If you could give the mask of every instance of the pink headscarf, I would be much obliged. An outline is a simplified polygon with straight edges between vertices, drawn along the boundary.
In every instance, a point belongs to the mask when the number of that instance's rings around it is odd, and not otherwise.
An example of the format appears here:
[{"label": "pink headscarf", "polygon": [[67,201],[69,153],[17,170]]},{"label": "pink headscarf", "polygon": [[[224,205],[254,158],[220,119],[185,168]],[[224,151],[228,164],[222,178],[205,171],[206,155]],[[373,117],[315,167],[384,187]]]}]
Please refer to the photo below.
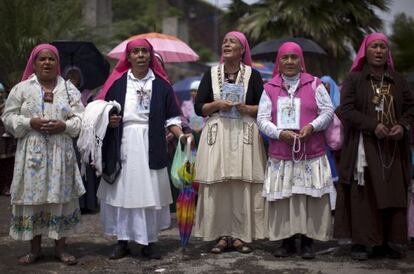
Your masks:
[{"label": "pink headscarf", "polygon": [[[231,31],[224,36],[233,36],[237,38],[241,44],[245,51],[244,52],[242,62],[246,65],[250,66],[252,65],[252,61],[251,57],[250,48],[247,40],[244,34],[240,32],[236,31]],[[222,55],[220,58],[220,63],[224,63],[224,59]]]},{"label": "pink headscarf", "polygon": [[297,44],[293,42],[284,42],[280,47],[278,51],[273,72],[272,77],[275,77],[279,72],[279,60],[285,55],[289,53],[292,53],[300,57],[301,72],[306,72],[305,64],[303,54],[301,47]]},{"label": "pink headscarf", "polygon": [[134,48],[139,46],[147,48],[150,52],[151,60],[149,66],[155,74],[169,83],[168,77],[165,71],[162,66],[154,55],[154,51],[152,45],[145,39],[136,39],[129,42],[128,43],[125,50],[122,55],[117,64],[108,78],[104,84],[102,89],[96,98],[97,99],[104,100],[107,93],[110,88],[114,82],[120,78],[127,71],[132,67],[128,60],[128,55],[130,51]]},{"label": "pink headscarf", "polygon": [[23,81],[29,78],[29,76],[33,74],[34,72],[33,65],[37,56],[41,50],[47,49],[53,52],[55,55],[57,59],[58,63],[58,75],[60,75],[61,74],[60,69],[60,64],[59,55],[58,51],[56,47],[50,44],[40,44],[33,48],[33,49],[27,62],[21,81]]},{"label": "pink headscarf", "polygon": [[[365,60],[366,52],[366,50],[368,46],[372,41],[379,40],[383,41],[387,46],[389,45],[387,37],[384,34],[380,33],[371,33],[365,37],[358,51],[356,58],[355,58],[350,71],[358,71],[362,70],[363,66],[363,60]],[[392,51],[388,50],[387,63],[389,68],[393,71],[394,71],[393,59],[392,60],[391,52]]]}]

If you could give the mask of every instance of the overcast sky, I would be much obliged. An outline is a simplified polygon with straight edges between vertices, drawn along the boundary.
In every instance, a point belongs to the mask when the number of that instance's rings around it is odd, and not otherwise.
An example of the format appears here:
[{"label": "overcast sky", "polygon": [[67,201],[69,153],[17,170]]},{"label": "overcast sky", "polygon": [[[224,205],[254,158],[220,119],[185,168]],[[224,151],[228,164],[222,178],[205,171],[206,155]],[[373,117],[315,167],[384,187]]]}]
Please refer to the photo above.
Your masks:
[{"label": "overcast sky", "polygon": [[[390,6],[390,11],[391,12],[387,13],[378,12],[379,16],[384,20],[385,26],[386,27],[385,32],[390,35],[392,22],[394,19],[394,15],[403,12],[412,17],[414,17],[414,0],[393,0]],[[231,0],[207,0],[207,1],[224,9],[225,8],[231,3]],[[244,2],[249,3],[253,3],[258,1],[256,0],[244,0]]]},{"label": "overcast sky", "polygon": [[412,0],[394,0],[391,5],[390,8],[390,12],[388,13],[378,12],[379,16],[384,20],[384,25],[385,23],[386,30],[385,30],[388,35],[392,30],[391,31],[391,26],[394,19],[394,15],[397,14],[404,12],[406,14],[414,18],[414,1]]}]

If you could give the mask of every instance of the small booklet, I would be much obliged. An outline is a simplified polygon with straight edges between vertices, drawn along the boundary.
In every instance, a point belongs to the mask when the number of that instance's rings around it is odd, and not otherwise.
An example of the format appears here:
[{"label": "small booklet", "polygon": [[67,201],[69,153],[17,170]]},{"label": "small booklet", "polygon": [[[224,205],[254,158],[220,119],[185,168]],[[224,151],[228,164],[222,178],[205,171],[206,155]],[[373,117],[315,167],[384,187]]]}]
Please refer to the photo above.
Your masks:
[{"label": "small booklet", "polygon": [[289,97],[278,97],[277,106],[277,127],[281,129],[296,130],[300,130],[300,116],[301,98],[295,98],[294,97],[292,101]]},{"label": "small booklet", "polygon": [[[222,100],[230,101],[235,104],[244,102],[244,90],[243,85],[237,84],[225,83],[223,84],[222,95]],[[238,111],[236,107],[232,107],[229,111],[220,111],[220,116],[223,117],[236,119],[241,117],[241,115]]]}]

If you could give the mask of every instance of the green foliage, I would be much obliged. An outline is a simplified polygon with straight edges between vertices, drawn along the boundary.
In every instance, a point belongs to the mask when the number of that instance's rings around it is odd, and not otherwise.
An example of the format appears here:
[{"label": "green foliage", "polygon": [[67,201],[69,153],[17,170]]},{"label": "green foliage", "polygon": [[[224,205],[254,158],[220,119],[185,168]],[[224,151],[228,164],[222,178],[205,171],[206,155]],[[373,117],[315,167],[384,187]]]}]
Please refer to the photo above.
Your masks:
[{"label": "green foliage", "polygon": [[394,61],[398,71],[407,73],[414,71],[414,53],[412,44],[412,40],[414,36],[414,22],[413,18],[408,16],[404,13],[400,13],[394,17],[394,21],[392,26],[393,30],[393,33],[390,39],[392,43],[391,45]]},{"label": "green foliage", "polygon": [[[172,6],[165,0],[155,0],[151,1],[141,0],[112,0],[113,10],[113,39],[111,43],[113,47],[128,37],[135,35],[150,32],[162,32],[162,18],[171,16],[184,17],[183,11]],[[189,45],[200,55],[200,61],[205,62],[211,61],[213,54],[211,50],[201,44],[191,40]]]},{"label": "green foliage", "polygon": [[[301,37],[310,38],[322,46],[331,56],[339,58],[349,56],[349,44],[357,49],[365,33],[368,33],[382,28],[382,22],[378,16],[374,13],[374,9],[378,9],[384,11],[388,11],[390,0],[314,0],[310,1],[296,0],[262,0],[257,3],[252,5],[248,8],[244,7],[247,11],[243,16],[236,14],[240,19],[237,22],[239,28],[249,36],[251,42],[255,43],[273,38],[290,37]],[[238,12],[236,8],[230,7],[230,13]],[[233,2],[236,7],[240,5],[239,0]]]},{"label": "green foliage", "polygon": [[17,83],[20,78],[28,57],[33,47],[42,42],[48,42],[60,39],[70,39],[74,37],[78,37],[81,32],[85,33],[86,29],[80,24],[81,14],[81,5],[80,0],[42,0],[38,1],[34,0],[2,0],[0,3],[0,35],[2,39],[2,43],[0,43],[0,81],[10,87]]},{"label": "green foliage", "polygon": [[247,4],[241,0],[233,0],[231,4],[228,8],[228,11],[224,14],[223,18],[228,27],[228,29],[232,29],[237,26],[237,22],[241,20],[241,18],[247,15],[248,15],[251,10],[251,6]]},{"label": "green foliage", "polygon": [[226,17],[227,21],[237,19],[235,27],[247,35],[252,46],[263,41],[288,37],[302,37],[310,39],[316,42],[328,53],[329,63],[329,72],[341,79],[349,70],[350,57],[352,49],[357,50],[365,34],[381,30],[383,25],[382,20],[375,14],[375,10],[388,11],[391,0],[314,0],[310,1],[298,0],[261,0],[247,7],[239,0],[234,0],[229,9],[229,13]]},{"label": "green foliage", "polygon": [[113,25],[114,37],[116,41],[121,41],[128,37],[136,34],[155,31],[159,31],[161,25],[157,26],[157,22],[152,18],[148,14],[149,5],[151,5],[152,1],[123,0],[122,0],[112,0],[113,10]]},{"label": "green foliage", "polygon": [[190,41],[191,46],[194,51],[198,54],[200,59],[198,60],[201,62],[211,62],[213,58],[214,54],[213,51],[206,47],[200,43],[194,41]]},{"label": "green foliage", "polygon": [[182,12],[168,4],[168,1],[162,0],[155,0],[151,1],[141,0],[112,0],[113,10],[113,26],[115,42],[119,42],[133,35],[150,32],[162,32],[162,22],[161,18],[169,16],[182,16]]}]

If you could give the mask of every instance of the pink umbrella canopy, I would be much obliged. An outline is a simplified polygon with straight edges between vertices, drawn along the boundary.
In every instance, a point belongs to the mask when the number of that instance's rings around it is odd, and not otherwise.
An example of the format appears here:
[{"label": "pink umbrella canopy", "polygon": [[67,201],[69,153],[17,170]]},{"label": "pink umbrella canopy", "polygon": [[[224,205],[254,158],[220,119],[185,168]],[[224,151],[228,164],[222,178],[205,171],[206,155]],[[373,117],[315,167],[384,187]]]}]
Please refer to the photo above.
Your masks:
[{"label": "pink umbrella canopy", "polygon": [[164,34],[152,32],[153,33],[148,33],[136,35],[130,37],[119,44],[108,53],[107,56],[114,59],[119,59],[124,51],[128,42],[135,39],[140,38],[145,38],[150,42],[154,49],[154,51],[159,53],[163,59],[164,63],[185,62],[193,62],[198,60],[199,56],[185,43],[176,37],[171,35]]}]

